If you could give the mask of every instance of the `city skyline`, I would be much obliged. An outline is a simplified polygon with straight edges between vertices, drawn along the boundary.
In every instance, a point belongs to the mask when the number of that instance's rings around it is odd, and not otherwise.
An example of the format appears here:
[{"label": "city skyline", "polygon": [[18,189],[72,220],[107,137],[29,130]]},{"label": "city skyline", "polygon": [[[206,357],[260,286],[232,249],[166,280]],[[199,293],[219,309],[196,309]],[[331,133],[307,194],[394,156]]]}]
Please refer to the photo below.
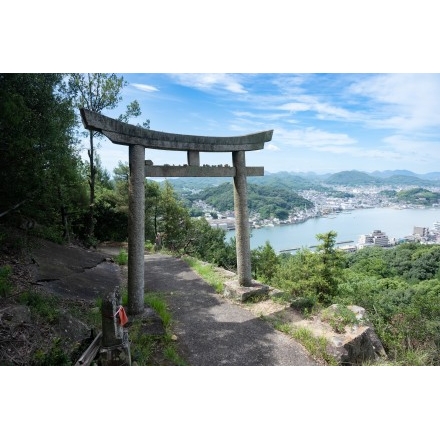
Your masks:
[{"label": "city skyline", "polygon": [[[149,119],[151,129],[173,133],[214,136],[237,136],[274,129],[272,141],[266,144],[264,150],[246,154],[246,161],[248,166],[264,166],[266,171],[314,172],[321,174],[355,169],[367,172],[404,169],[420,174],[437,171],[440,155],[440,74],[372,74],[216,73],[127,73],[121,74],[128,83],[122,92],[122,102],[116,109],[102,113],[115,118],[124,111],[129,101],[138,100],[143,114],[129,123],[137,124]],[[128,149],[102,138],[99,154],[103,165],[111,174],[118,162],[128,162]],[[147,149],[145,156],[156,164],[182,164],[186,162],[186,154]],[[207,153],[201,156],[201,162],[212,165],[231,163],[230,154]],[[86,159],[86,150],[81,155]]]}]

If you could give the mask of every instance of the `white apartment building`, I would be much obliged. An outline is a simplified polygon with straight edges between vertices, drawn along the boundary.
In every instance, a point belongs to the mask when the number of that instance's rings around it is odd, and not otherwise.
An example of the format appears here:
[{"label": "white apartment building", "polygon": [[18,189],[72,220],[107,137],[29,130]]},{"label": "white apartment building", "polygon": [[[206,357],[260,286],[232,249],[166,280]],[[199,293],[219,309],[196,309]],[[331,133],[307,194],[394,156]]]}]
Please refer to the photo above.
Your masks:
[{"label": "white apartment building", "polygon": [[369,246],[378,246],[385,247],[390,246],[390,241],[386,233],[379,230],[375,230],[370,234],[365,234],[360,236],[358,242],[358,248],[362,249],[363,248]]}]

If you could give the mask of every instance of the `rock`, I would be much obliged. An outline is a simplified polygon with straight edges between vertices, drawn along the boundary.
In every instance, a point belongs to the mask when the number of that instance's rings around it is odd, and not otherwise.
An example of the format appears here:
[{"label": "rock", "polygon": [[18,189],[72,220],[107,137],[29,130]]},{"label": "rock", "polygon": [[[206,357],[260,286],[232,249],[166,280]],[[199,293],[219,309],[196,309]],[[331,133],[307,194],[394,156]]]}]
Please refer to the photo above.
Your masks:
[{"label": "rock", "polygon": [[387,357],[381,342],[372,327],[366,326],[360,326],[354,330],[347,332],[341,336],[342,335],[336,335],[329,340],[328,352],[342,365],[360,365],[365,362],[370,361],[375,361]]},{"label": "rock", "polygon": [[[337,305],[333,305],[324,310],[316,317],[312,320],[303,320],[295,325],[307,328],[316,337],[320,337],[324,336],[328,341],[327,352],[341,365],[360,365],[365,362],[378,360],[387,358],[384,348],[373,327],[367,319],[365,309],[358,306],[346,306],[353,313],[354,321],[344,326],[342,332],[340,326],[334,324],[340,317],[341,306]],[[331,320],[333,315],[336,320]]]},{"label": "rock", "polygon": [[20,305],[16,305],[4,309],[0,315],[0,322],[2,322],[13,328],[23,324],[31,324],[31,314],[30,310],[28,306]]},{"label": "rock", "polygon": [[59,315],[58,320],[56,327],[56,330],[60,337],[68,339],[72,341],[81,341],[90,337],[91,331],[90,327],[85,324],[65,311],[61,311]]}]

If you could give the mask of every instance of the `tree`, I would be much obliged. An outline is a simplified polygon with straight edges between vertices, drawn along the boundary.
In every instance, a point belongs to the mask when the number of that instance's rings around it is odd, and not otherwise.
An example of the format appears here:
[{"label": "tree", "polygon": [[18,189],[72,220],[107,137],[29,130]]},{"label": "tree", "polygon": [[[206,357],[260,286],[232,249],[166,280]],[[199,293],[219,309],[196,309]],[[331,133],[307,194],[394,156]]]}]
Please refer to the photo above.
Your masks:
[{"label": "tree", "polygon": [[343,269],[345,262],[345,254],[340,250],[335,248],[337,232],[332,231],[322,234],[317,234],[316,238],[320,241],[315,253],[304,247],[294,255],[282,260],[274,277],[275,282],[280,288],[285,290],[295,296],[301,296],[311,298],[314,302],[318,301],[325,305],[330,304],[333,298],[337,293],[339,284],[343,281]]},{"label": "tree", "polygon": [[167,180],[164,187],[161,191],[160,199],[158,209],[158,224],[157,231],[162,235],[162,242],[164,246],[173,251],[180,251],[189,245],[188,238],[188,233],[191,228],[190,216],[188,211],[177,197],[171,184]]},{"label": "tree", "polygon": [[278,258],[273,248],[267,240],[264,246],[259,246],[258,248],[251,251],[252,267],[254,274],[254,279],[261,279],[262,282],[266,283],[270,283],[275,275],[279,263]]},{"label": "tree", "polygon": [[[93,73],[75,73],[69,75],[68,86],[68,90],[78,108],[84,108],[99,113],[105,110],[115,109],[122,99],[121,93],[124,87],[128,84],[123,77],[115,74]],[[88,218],[87,233],[89,244],[94,242],[95,217],[94,213],[95,209],[95,189],[97,170],[94,139],[102,136],[101,134],[92,130],[88,130],[89,142],[89,147],[88,151],[89,163],[89,174],[88,178],[89,188],[89,213]],[[133,101],[132,103],[128,104],[126,112],[118,118],[123,122],[128,122],[130,117],[136,117],[141,115],[140,107],[137,101]],[[149,126],[149,119],[144,125]]]},{"label": "tree", "polygon": [[63,231],[64,238],[68,238],[69,226],[68,215],[75,206],[81,205],[83,190],[80,172],[80,162],[76,147],[74,132],[75,126],[75,114],[71,101],[63,92],[63,74],[0,74],[0,146],[2,157],[0,165],[0,213],[20,203],[21,214],[31,217],[43,227],[51,229],[52,238],[62,239],[59,232]]},{"label": "tree", "polygon": [[319,299],[324,303],[331,303],[332,297],[336,295],[339,282],[341,283],[344,264],[344,256],[343,252],[335,247],[337,234],[335,231],[331,231],[321,234],[317,234],[316,237],[320,242],[317,247],[317,254],[319,263],[318,268],[319,269],[318,274],[322,279],[322,281],[318,295]]}]

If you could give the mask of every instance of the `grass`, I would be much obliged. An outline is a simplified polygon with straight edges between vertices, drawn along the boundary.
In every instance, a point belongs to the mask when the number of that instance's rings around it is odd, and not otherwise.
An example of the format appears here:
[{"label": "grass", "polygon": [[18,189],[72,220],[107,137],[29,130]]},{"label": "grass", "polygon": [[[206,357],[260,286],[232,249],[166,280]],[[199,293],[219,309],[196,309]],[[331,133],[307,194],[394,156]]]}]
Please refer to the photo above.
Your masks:
[{"label": "grass", "polygon": [[297,328],[290,328],[288,333],[296,340],[302,344],[309,352],[313,356],[317,359],[323,361],[327,364],[333,366],[337,366],[338,364],[335,358],[328,354],[327,350],[327,346],[328,342],[326,338],[322,337],[315,337],[310,330],[305,328],[299,327]]},{"label": "grass", "polygon": [[18,302],[29,307],[32,317],[32,326],[37,330],[36,334],[39,338],[45,334],[44,340],[29,341],[33,344],[37,344],[37,349],[30,354],[29,365],[50,366],[73,365],[78,358],[85,342],[71,341],[60,336],[54,337],[54,328],[58,325],[62,310],[66,311],[73,317],[75,317],[93,328],[99,328],[101,325],[101,316],[98,307],[91,309],[80,302],[73,300],[63,300],[53,295],[32,290],[30,291],[23,291],[18,297]]},{"label": "grass", "polygon": [[319,362],[319,361],[331,366],[338,365],[337,361],[327,351],[328,340],[324,337],[317,337],[309,330],[303,327],[296,327],[277,319],[270,318],[266,316],[260,316],[260,318],[270,323],[275,329],[284,333],[290,336],[306,348],[309,353]]},{"label": "grass", "polygon": [[19,302],[30,307],[31,312],[35,313],[45,321],[51,324],[55,323],[59,316],[58,303],[57,299],[53,296],[49,295],[45,295],[35,292],[24,291],[19,297]]},{"label": "grass", "polygon": [[117,264],[122,265],[127,265],[128,263],[128,253],[123,249],[121,249],[119,253],[116,257],[116,260]]},{"label": "grass", "polygon": [[217,293],[222,293],[224,289],[224,279],[214,270],[215,266],[206,262],[202,262],[192,257],[188,256],[183,256],[182,259],[197,273],[210,285],[214,288]]},{"label": "grass", "polygon": [[179,354],[173,336],[171,325],[172,325],[172,318],[165,301],[156,293],[147,293],[145,296],[145,304],[155,310],[160,317],[163,323],[165,331],[165,335],[159,336],[146,334],[143,330],[142,320],[135,319],[129,329],[130,345],[132,364],[139,366],[162,366],[166,365],[179,366],[183,366],[187,364]]},{"label": "grass", "polygon": [[162,320],[165,329],[169,328],[171,321],[171,316],[168,310],[168,307],[164,300],[157,295],[153,294],[148,294],[145,298],[145,303],[155,310],[158,314]]},{"label": "grass", "polygon": [[12,284],[10,280],[10,277],[12,273],[12,269],[9,265],[5,265],[5,266],[0,267],[0,297],[4,297],[8,296],[11,292],[12,288]]},{"label": "grass", "polygon": [[335,305],[336,307],[332,309],[327,309],[322,312],[322,317],[325,322],[328,322],[335,332],[340,333],[344,333],[346,325],[354,325],[358,323],[356,315],[353,311],[342,305]]}]

